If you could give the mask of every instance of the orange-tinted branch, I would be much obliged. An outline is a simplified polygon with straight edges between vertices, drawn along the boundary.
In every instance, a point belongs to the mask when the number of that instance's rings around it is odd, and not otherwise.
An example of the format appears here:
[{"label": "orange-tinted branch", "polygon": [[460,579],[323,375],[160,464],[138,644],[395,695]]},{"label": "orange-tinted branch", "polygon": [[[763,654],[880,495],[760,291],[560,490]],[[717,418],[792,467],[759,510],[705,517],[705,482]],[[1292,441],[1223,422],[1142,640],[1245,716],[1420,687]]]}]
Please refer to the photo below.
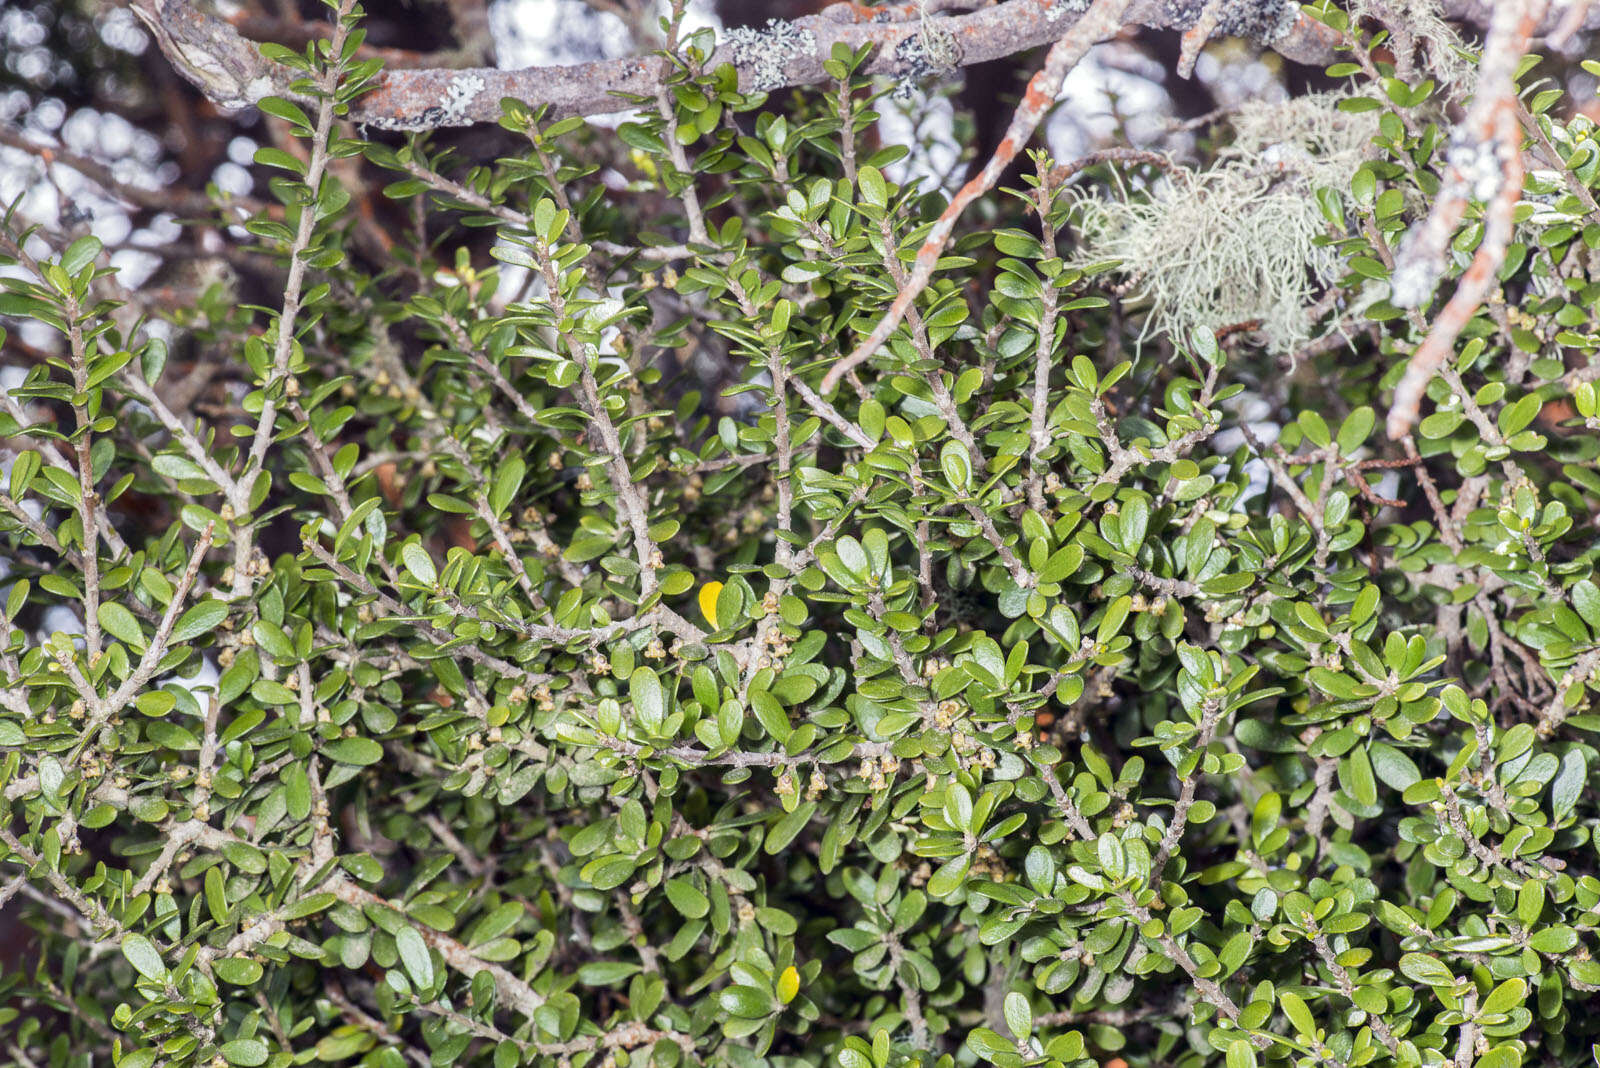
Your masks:
[{"label": "orange-tinted branch", "polygon": [[1475,257],[1414,356],[1395,392],[1386,427],[1392,441],[1404,438],[1417,421],[1427,384],[1452,353],[1456,338],[1487,295],[1511,238],[1513,211],[1520,198],[1524,169],[1521,151],[1521,129],[1517,119],[1516,70],[1546,12],[1547,0],[1507,0],[1496,8],[1484,48],[1472,106],[1452,134],[1444,183],[1429,215],[1412,230],[1397,253],[1391,279],[1391,301],[1402,308],[1425,307],[1446,265],[1448,246],[1472,199],[1487,202],[1485,233]]},{"label": "orange-tinted branch", "polygon": [[821,392],[826,396],[846,373],[866,361],[888,340],[918,296],[930,282],[939,259],[963,211],[973,201],[988,191],[1030,138],[1057,95],[1066,76],[1094,44],[1120,31],[1131,0],[1096,0],[1090,9],[1052,48],[1043,67],[1033,76],[1001,142],[981,172],[964,185],[939,217],[916,256],[912,271],[890,308],[870,334],[848,356],[831,367],[821,382]]}]

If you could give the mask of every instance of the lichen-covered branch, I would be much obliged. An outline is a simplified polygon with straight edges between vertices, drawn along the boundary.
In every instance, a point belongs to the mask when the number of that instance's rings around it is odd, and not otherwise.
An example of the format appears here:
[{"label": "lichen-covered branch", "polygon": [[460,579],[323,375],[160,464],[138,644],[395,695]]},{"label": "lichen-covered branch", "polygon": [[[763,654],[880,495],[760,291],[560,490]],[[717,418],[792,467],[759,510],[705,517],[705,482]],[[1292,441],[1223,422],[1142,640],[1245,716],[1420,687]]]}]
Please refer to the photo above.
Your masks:
[{"label": "lichen-covered branch", "polygon": [[[498,121],[503,97],[549,107],[552,116],[597,114],[631,109],[630,99],[655,100],[659,84],[659,63],[640,56],[570,65],[503,70],[488,68],[390,69],[380,76],[373,91],[351,106],[350,118],[377,128],[417,130]],[[926,76],[918,48],[904,46],[921,38],[921,20],[877,21],[877,8],[841,3],[751,38],[742,46],[726,41],[710,59],[710,65],[734,62],[745,88],[767,90],[829,81],[823,65],[835,44],[876,47],[863,73],[900,78]],[[242,108],[268,95],[293,96],[290,73],[267,59],[228,22],[201,11],[184,0],[133,0],[132,8],[179,71],[219,105]],[[1055,41],[1073,30],[1086,6],[1078,0],[1009,0],[973,11],[934,19],[955,48],[950,63],[965,66],[999,59]],[[1222,20],[1221,32],[1258,32],[1272,48],[1292,59],[1318,63],[1330,59],[1337,36],[1289,3],[1241,4],[1253,13],[1249,19]],[[1174,19],[1173,6],[1157,0],[1138,0],[1125,6],[1127,25],[1188,28],[1192,20]]]},{"label": "lichen-covered branch", "polygon": [[1444,186],[1425,221],[1412,231],[1397,253],[1390,298],[1401,308],[1418,308],[1427,302],[1445,267],[1448,244],[1472,200],[1488,205],[1482,242],[1450,301],[1438,316],[1396,388],[1387,423],[1389,438],[1400,441],[1417,422],[1426,385],[1453,351],[1453,343],[1487,295],[1511,239],[1512,215],[1521,195],[1524,170],[1515,75],[1547,5],[1547,0],[1507,0],[1497,6],[1485,45],[1471,110],[1451,135]]}]

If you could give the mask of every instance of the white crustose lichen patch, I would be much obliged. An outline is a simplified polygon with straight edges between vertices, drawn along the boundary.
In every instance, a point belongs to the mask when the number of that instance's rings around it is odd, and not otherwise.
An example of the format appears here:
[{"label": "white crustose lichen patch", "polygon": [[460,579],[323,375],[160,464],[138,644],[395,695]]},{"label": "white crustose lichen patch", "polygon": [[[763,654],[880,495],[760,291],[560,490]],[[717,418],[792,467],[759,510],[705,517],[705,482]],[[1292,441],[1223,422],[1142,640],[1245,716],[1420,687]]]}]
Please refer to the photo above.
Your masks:
[{"label": "white crustose lichen patch", "polygon": [[1090,0],[1055,0],[1045,12],[1048,21],[1055,22],[1069,15],[1080,16],[1086,12],[1090,5]]},{"label": "white crustose lichen patch", "polygon": [[448,87],[443,105],[445,116],[443,125],[464,125],[467,110],[486,86],[485,78],[475,73],[465,73],[453,79]]},{"label": "white crustose lichen patch", "polygon": [[952,34],[933,24],[927,24],[922,31],[903,38],[895,48],[894,53],[899,75],[895,93],[901,99],[907,99],[916,85],[925,80],[946,75],[958,68],[959,50]]},{"label": "white crustose lichen patch", "polygon": [[724,39],[732,54],[735,66],[749,77],[751,89],[764,92],[779,88],[787,83],[787,67],[792,60],[809,53],[814,54],[817,48],[816,37],[811,31],[777,19],[770,19],[764,29],[737,28],[728,32]]},{"label": "white crustose lichen patch", "polygon": [[423,130],[435,128],[470,125],[473,121],[469,114],[470,107],[488,84],[481,74],[467,72],[450,78],[442,103],[429,106],[414,116],[391,118],[378,116],[366,119],[363,124],[385,130]]},{"label": "white crustose lichen patch", "polygon": [[[1505,182],[1504,163],[1500,146],[1494,141],[1480,141],[1458,126],[1452,133],[1446,152],[1446,159],[1450,169],[1445,195],[1463,195],[1486,205],[1501,192]],[[1424,255],[1420,250],[1422,230],[1413,230],[1401,244],[1396,256],[1396,266],[1390,281],[1390,302],[1401,308],[1421,308],[1432,296],[1439,278],[1448,266],[1445,254]]]},{"label": "white crustose lichen patch", "polygon": [[[1285,0],[1229,0],[1220,10],[1213,32],[1215,36],[1243,37],[1270,44],[1289,30],[1298,15],[1298,4]],[[1206,7],[1206,0],[1164,0],[1165,15],[1176,28],[1187,30],[1198,22]]]},{"label": "white crustose lichen patch", "polygon": [[1487,203],[1497,195],[1504,183],[1504,162],[1501,158],[1498,142],[1479,140],[1461,127],[1457,127],[1451,135],[1446,157],[1448,165],[1458,174],[1469,196],[1478,202]]},{"label": "white crustose lichen patch", "polygon": [[1438,278],[1445,268],[1443,257],[1429,257],[1421,255],[1416,248],[1417,241],[1408,237],[1401,245],[1396,255],[1396,266],[1390,277],[1390,302],[1400,308],[1419,308],[1431,297]]}]

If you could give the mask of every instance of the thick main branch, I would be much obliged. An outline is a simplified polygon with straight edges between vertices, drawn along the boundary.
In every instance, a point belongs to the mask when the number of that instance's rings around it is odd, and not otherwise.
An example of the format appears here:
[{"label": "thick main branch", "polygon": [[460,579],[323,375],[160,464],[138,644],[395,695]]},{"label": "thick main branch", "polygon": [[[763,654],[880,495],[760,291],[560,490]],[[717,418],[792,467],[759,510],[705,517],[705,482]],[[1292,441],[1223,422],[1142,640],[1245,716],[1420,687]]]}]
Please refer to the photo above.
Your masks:
[{"label": "thick main branch", "polygon": [[[648,56],[635,56],[579,64],[504,70],[487,68],[386,70],[375,82],[375,88],[351,105],[352,120],[387,129],[424,129],[498,121],[503,97],[550,107],[553,117],[614,112],[629,108],[628,97],[654,99],[661,67]],[[711,58],[711,65],[734,64],[746,89],[814,84],[829,80],[822,66],[837,42],[854,49],[874,45],[865,73],[912,78],[924,73],[905,60],[900,45],[924,32],[920,20],[867,21],[859,5],[841,3],[787,25],[782,35],[788,44],[764,51],[760,40],[737,47],[725,40]],[[219,105],[241,108],[268,95],[291,96],[292,72],[262,56],[256,43],[242,36],[229,22],[201,11],[184,0],[132,0],[132,8],[176,67]],[[1008,0],[974,11],[935,19],[955,44],[954,64],[964,66],[995,60],[1056,41],[1073,28],[1088,5],[1069,0]],[[1329,60],[1338,37],[1285,2],[1283,16],[1266,35],[1266,43],[1289,58],[1313,63]],[[1162,0],[1134,0],[1126,15],[1125,25],[1183,29]]]}]

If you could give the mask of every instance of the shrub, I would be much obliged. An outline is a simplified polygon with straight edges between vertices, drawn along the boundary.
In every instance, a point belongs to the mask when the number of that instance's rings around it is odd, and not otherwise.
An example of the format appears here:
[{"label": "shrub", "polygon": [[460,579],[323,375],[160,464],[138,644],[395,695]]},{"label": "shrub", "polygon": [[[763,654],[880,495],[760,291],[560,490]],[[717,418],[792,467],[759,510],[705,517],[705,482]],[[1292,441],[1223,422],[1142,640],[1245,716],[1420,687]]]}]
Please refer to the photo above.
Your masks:
[{"label": "shrub", "polygon": [[[295,131],[297,151],[261,148],[275,197],[233,233],[276,260],[282,301],[260,308],[215,276],[155,322],[134,313],[98,238],[9,230],[0,314],[41,342],[27,379],[0,398],[11,455],[0,497],[6,556],[0,900],[34,927],[32,961],[3,975],[5,1046],[17,1064],[476,1064],[1001,1065],[1580,1065],[1596,1038],[1595,712],[1600,598],[1595,582],[1597,140],[1558,84],[1507,102],[1536,170],[1447,125],[1464,88],[1425,80],[1443,23],[1398,45],[1330,7],[1314,12],[1355,59],[1330,71],[1352,87],[1281,119],[1281,181],[1249,171],[1272,158],[1271,118],[1251,110],[1195,159],[1030,160],[1021,189],[985,197],[886,346],[825,394],[820,381],[903,289],[944,200],[885,177],[904,150],[863,140],[881,84],[860,75],[868,50],[834,49],[827,87],[779,98],[741,91],[702,33],[677,43],[667,88],[613,134],[507,100],[502,123],[524,149],[491,165],[463,163],[428,135],[367,134],[338,120],[378,71],[356,53],[348,4],[328,48],[270,54],[303,72],[298,97],[260,102]],[[1169,193],[1244,182],[1303,227],[1261,272],[1242,230],[1216,231],[1201,293],[1138,241],[1099,247],[1089,217],[1159,219]],[[400,212],[387,262],[374,267],[353,188],[381,169]],[[172,409],[178,346],[240,385],[223,408]],[[1393,397],[1416,347],[1454,317],[1419,425]],[[1390,301],[1395,260],[1455,295]],[[1498,262],[1496,165],[1515,175]],[[1472,108],[1494,103],[1490,51]],[[1473,149],[1494,166],[1468,182]]]}]

